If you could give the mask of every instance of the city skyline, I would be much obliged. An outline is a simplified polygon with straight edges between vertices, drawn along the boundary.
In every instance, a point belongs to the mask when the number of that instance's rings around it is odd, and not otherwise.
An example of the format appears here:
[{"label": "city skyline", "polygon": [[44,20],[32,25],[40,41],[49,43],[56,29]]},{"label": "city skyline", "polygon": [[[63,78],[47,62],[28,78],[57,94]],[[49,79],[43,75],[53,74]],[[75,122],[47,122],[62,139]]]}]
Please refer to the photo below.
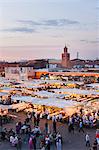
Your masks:
[{"label": "city skyline", "polygon": [[0,59],[9,61],[12,60],[37,59],[50,58],[61,59],[61,54],[66,43],[68,50],[71,55],[71,59],[76,58],[78,51],[79,53],[79,58],[88,59],[94,59],[98,58],[99,54],[98,48],[99,46],[99,40],[98,33],[99,35],[98,24],[98,20],[99,18],[98,13],[99,9],[97,0],[82,0],[84,1],[78,0],[46,0],[48,1],[42,0],[15,0],[14,2],[11,0],[5,1],[7,0],[0,0],[0,55]]}]

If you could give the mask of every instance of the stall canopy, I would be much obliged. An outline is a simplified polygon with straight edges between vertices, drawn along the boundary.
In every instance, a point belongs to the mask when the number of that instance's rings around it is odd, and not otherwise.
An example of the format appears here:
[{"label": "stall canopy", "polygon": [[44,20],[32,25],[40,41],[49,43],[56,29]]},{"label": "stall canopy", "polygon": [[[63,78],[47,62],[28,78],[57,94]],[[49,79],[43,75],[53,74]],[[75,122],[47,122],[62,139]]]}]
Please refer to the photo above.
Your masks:
[{"label": "stall canopy", "polygon": [[99,83],[94,83],[90,84],[87,84],[88,87],[97,88],[99,91]]},{"label": "stall canopy", "polygon": [[4,110],[7,109],[11,109],[11,105],[4,105],[0,104],[0,109]]},{"label": "stall canopy", "polygon": [[0,92],[0,96],[4,96],[9,94],[5,92]]},{"label": "stall canopy", "polygon": [[3,93],[4,92],[8,93],[14,90],[14,88],[6,87],[1,87],[0,89]]},{"label": "stall canopy", "polygon": [[56,94],[51,92],[45,91],[37,91],[39,92],[34,92],[34,96],[35,95],[42,97],[55,97]]},{"label": "stall canopy", "polygon": [[41,105],[51,106],[55,107],[62,108],[73,106],[75,106],[79,105],[79,103],[75,101],[69,100],[67,101],[62,99],[52,98],[45,99],[30,97],[32,96],[12,96],[12,100],[17,100],[25,102],[31,102],[32,104]]},{"label": "stall canopy", "polygon": [[99,95],[99,92],[98,92],[94,90],[83,90],[75,88],[71,89],[66,89],[68,88],[64,89],[54,89],[53,91],[57,93],[65,93],[74,94],[87,95],[91,95],[89,94],[94,95]]}]

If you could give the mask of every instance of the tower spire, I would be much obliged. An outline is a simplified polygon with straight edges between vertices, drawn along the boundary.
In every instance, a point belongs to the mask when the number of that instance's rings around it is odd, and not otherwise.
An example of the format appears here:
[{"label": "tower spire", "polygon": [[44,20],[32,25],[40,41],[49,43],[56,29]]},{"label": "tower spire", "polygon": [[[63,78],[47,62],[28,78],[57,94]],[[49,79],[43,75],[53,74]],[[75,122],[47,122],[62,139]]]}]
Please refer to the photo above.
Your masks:
[{"label": "tower spire", "polygon": [[68,52],[67,51],[68,47],[67,49],[66,45],[65,43],[64,52]]}]

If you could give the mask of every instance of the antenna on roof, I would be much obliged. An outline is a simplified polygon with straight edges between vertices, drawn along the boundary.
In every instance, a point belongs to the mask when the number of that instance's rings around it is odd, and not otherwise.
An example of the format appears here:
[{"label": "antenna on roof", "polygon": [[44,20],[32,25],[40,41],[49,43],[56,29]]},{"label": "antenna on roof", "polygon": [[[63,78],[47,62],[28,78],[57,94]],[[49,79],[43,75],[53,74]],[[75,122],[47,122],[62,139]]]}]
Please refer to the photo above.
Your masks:
[{"label": "antenna on roof", "polygon": [[77,52],[77,59],[79,59],[79,52]]}]

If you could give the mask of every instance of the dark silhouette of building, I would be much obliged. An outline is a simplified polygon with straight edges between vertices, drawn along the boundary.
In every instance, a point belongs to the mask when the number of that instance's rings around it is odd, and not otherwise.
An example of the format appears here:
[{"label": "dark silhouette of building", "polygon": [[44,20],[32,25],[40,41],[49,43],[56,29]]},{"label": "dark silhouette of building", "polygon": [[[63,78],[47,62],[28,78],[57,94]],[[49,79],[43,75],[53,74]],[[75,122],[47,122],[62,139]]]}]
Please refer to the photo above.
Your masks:
[{"label": "dark silhouette of building", "polygon": [[76,59],[72,59],[71,62],[71,68],[97,68],[99,71],[98,67],[99,69],[99,60],[90,60]]}]

